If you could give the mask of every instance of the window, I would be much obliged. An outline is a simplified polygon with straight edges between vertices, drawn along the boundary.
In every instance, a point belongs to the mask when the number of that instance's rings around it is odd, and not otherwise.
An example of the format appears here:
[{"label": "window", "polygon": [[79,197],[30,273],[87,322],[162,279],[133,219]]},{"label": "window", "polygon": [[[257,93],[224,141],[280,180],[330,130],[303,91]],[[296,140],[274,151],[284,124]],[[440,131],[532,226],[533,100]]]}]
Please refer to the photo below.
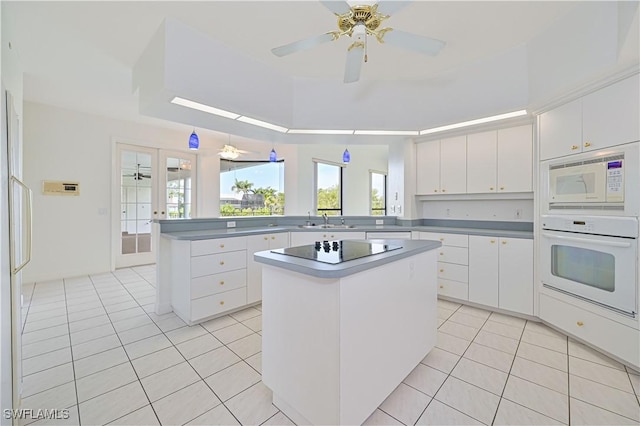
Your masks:
[{"label": "window", "polygon": [[343,166],[315,161],[316,204],[316,208],[317,214],[338,215],[342,215],[342,186]]},{"label": "window", "polygon": [[191,218],[192,202],[192,189],[191,160],[187,159],[168,157],[166,160],[166,210],[168,219]]},{"label": "window", "polygon": [[382,172],[371,171],[370,174],[371,200],[370,198],[371,215],[386,215],[386,174]]},{"label": "window", "polygon": [[245,161],[220,159],[220,216],[255,216],[278,215],[284,214],[284,159],[276,162],[247,160]]}]

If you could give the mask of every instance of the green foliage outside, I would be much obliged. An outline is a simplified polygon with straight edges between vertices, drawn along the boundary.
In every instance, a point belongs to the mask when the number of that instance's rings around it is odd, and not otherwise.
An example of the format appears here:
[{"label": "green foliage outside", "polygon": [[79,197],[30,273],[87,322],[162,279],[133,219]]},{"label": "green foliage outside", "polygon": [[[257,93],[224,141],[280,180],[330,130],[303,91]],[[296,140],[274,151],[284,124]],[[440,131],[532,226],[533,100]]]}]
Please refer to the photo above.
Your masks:
[{"label": "green foliage outside", "polygon": [[264,205],[257,208],[247,208],[241,209],[228,204],[221,205],[220,210],[221,216],[257,216],[280,215],[284,214],[284,201],[285,203],[284,193],[279,192],[275,189],[270,187],[264,188],[253,188],[254,184],[246,180],[240,181],[236,179],[234,184],[230,189],[237,193],[247,194],[251,193],[264,195]]},{"label": "green foliage outside", "polygon": [[339,215],[341,207],[340,204],[340,190],[339,185],[336,184],[328,188],[319,188],[317,196],[317,207],[320,212],[320,209],[337,209],[334,211],[321,211],[329,215]]},{"label": "green foliage outside", "polygon": [[371,195],[371,204],[372,208],[371,215],[384,215],[384,211],[385,205],[384,198],[378,194],[377,188],[373,188]]}]

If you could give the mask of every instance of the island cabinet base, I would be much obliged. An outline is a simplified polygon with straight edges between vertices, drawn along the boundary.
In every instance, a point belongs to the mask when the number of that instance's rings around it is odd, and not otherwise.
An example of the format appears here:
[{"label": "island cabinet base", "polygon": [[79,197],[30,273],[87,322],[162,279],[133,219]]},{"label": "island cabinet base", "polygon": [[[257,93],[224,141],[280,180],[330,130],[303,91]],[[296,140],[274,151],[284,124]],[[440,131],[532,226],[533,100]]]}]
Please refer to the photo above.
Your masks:
[{"label": "island cabinet base", "polygon": [[436,250],[431,250],[340,278],[319,278],[269,265],[263,265],[263,381],[273,392],[274,404],[299,424],[362,424],[386,398],[419,363],[436,344],[437,328]]}]

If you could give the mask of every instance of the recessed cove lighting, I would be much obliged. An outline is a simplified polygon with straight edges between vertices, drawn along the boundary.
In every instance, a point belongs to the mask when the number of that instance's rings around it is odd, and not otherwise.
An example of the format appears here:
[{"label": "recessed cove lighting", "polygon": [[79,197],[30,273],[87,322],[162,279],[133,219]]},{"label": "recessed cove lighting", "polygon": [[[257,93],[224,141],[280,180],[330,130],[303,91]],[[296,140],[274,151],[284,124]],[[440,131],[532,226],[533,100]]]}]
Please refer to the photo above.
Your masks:
[{"label": "recessed cove lighting", "polygon": [[338,130],[318,129],[314,130],[308,129],[290,129],[287,133],[294,134],[305,134],[328,135],[352,135],[354,132],[354,130]]},{"label": "recessed cove lighting", "polygon": [[216,108],[210,106],[186,99],[178,97],[174,97],[171,101],[171,103],[202,111],[208,113],[232,119],[237,119],[241,115],[220,109]]},{"label": "recessed cove lighting", "polygon": [[243,122],[268,129],[277,131],[282,133],[286,133],[288,129],[287,128],[270,123],[259,120],[244,116],[240,116],[236,120]]},{"label": "recessed cove lighting", "polygon": [[414,136],[419,135],[419,131],[406,131],[398,130],[394,131],[378,130],[355,130],[354,135],[364,135],[387,136]]},{"label": "recessed cove lighting", "polygon": [[439,127],[430,129],[423,130],[419,132],[420,135],[424,135],[448,130],[470,126],[494,121],[526,115],[528,111],[524,110],[517,111],[483,118]]}]

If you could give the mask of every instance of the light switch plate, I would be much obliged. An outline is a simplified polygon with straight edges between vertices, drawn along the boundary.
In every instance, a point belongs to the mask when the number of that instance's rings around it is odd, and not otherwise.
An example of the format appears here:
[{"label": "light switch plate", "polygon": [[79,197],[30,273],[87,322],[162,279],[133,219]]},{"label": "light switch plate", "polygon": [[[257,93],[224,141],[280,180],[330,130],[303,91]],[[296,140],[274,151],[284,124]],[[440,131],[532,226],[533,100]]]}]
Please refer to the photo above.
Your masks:
[{"label": "light switch plate", "polygon": [[378,225],[382,225],[384,224],[384,220],[382,219],[376,219],[375,224]]}]

